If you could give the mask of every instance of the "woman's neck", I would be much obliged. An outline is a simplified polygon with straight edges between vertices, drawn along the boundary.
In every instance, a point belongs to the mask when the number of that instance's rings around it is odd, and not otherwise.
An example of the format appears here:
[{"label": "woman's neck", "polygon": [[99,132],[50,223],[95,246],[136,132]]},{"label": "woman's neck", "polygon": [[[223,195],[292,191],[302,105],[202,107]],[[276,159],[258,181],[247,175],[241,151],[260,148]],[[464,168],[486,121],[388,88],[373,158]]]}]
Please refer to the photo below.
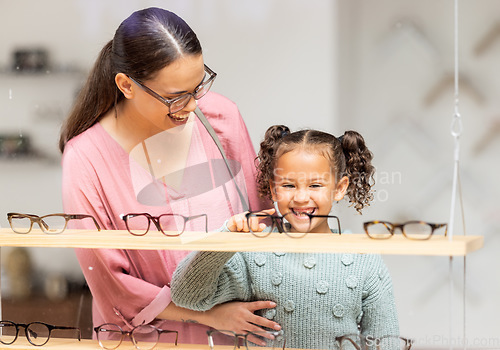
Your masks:
[{"label": "woman's neck", "polygon": [[164,130],[162,130],[150,123],[145,123],[141,118],[137,118],[127,105],[121,101],[117,106],[106,113],[99,121],[101,125],[120,146],[128,153],[138,144],[152,136]]}]

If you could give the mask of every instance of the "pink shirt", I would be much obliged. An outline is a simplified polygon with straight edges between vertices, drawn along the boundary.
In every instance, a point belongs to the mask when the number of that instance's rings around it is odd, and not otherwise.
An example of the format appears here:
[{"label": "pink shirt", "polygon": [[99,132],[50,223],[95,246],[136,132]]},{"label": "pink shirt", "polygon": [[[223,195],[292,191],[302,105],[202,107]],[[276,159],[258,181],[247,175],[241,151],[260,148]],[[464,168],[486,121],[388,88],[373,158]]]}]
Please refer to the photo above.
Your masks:
[{"label": "pink shirt", "polygon": [[[197,117],[193,124],[192,135],[186,151],[186,167],[180,178],[176,176],[174,189],[162,182],[161,171],[156,170],[156,185],[160,184],[159,199],[153,196],[141,197],[152,181],[151,171],[147,171],[141,161],[134,159],[97,123],[89,129],[69,141],[65,148],[62,161],[63,172],[62,187],[64,212],[68,213],[93,215],[103,229],[127,229],[119,214],[146,212],[156,216],[165,213],[175,213],[187,216],[201,214],[208,214],[208,231],[218,229],[228,217],[243,210],[233,182],[221,171],[221,156],[215,144]],[[182,251],[146,250],[76,249],[78,260],[93,296],[93,321],[95,326],[108,322],[117,324],[126,329],[145,323],[151,323],[163,329],[179,330],[179,342],[207,344],[206,326],[197,324],[160,320],[155,320],[156,316],[165,309],[171,301],[169,282],[176,267],[188,252]],[[222,96],[212,92],[199,100],[199,106],[218,135],[228,158],[234,166],[233,171],[243,193],[248,196],[251,210],[264,209],[264,203],[258,199],[255,180],[255,153],[245,125],[235,104]],[[147,143],[148,159],[154,165],[161,162],[157,146],[163,135],[159,135],[155,144],[156,149]],[[72,228],[93,229],[92,220],[73,220]],[[185,230],[204,230],[204,220],[192,220]],[[167,146],[162,151],[168,156],[175,155],[176,151]]]}]

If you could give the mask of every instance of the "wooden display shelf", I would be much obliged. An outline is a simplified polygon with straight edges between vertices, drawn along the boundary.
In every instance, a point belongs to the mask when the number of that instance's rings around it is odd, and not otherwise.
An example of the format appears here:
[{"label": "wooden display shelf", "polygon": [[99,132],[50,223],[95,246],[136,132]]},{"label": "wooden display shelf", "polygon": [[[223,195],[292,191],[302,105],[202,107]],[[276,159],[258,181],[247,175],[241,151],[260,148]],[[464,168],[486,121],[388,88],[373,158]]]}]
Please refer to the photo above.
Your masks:
[{"label": "wooden display shelf", "polygon": [[219,232],[185,232],[179,237],[168,237],[156,231],[149,232],[144,236],[134,236],[126,231],[118,230],[93,231],[89,230],[67,230],[61,234],[53,235],[43,233],[38,229],[26,234],[18,234],[9,229],[0,229],[0,246],[90,248],[125,249],[156,250],[156,249],[173,250],[232,251],[261,251],[306,252],[354,253],[369,253],[398,255],[464,256],[483,247],[483,236],[454,236],[452,240],[443,236],[433,236],[430,240],[420,241],[409,240],[400,235],[396,235],[387,240],[372,240],[365,234],[309,234],[302,238],[295,239],[282,234],[274,233],[264,238],[258,238],[249,233]]},{"label": "wooden display shelf", "polygon": [[[47,344],[41,347],[31,345],[24,337],[24,334],[20,334],[17,340],[12,344],[4,347],[3,349],[22,350],[33,350],[37,349],[56,350],[102,350],[97,340],[87,339],[83,339],[79,342],[77,339],[61,338],[51,338]],[[158,343],[154,349],[157,350],[209,350],[208,345],[184,344],[178,344],[176,347],[174,344],[164,343]],[[123,343],[117,349],[135,349],[129,339],[125,339]]]}]

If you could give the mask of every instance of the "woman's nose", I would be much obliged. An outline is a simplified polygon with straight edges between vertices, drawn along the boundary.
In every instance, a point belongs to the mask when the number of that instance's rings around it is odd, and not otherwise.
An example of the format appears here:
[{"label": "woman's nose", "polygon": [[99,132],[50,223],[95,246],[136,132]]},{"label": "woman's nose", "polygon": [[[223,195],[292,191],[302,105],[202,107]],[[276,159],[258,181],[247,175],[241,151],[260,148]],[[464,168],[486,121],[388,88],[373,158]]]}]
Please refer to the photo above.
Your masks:
[{"label": "woman's nose", "polygon": [[187,111],[191,112],[195,110],[197,106],[197,102],[195,98],[192,95],[188,103],[184,108],[185,111]]}]

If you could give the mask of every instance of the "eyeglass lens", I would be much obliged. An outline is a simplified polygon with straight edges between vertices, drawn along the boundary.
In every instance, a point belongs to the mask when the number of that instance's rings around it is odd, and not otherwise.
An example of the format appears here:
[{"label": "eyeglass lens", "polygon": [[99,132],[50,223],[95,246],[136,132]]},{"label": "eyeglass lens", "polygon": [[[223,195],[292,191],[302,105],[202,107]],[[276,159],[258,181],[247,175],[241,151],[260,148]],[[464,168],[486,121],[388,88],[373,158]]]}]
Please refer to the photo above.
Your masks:
[{"label": "eyeglass lens", "polygon": [[19,215],[13,215],[9,218],[9,222],[14,232],[19,233],[28,233],[31,229],[32,225],[32,221],[30,217],[29,216]]},{"label": "eyeglass lens", "polygon": [[123,332],[121,328],[117,325],[113,324],[103,324],[95,329],[97,337],[99,343],[102,348],[110,350],[115,349],[121,344],[123,337]]},{"label": "eyeglass lens", "polygon": [[16,328],[15,324],[12,323],[7,321],[1,321],[0,324],[0,342],[7,345],[11,344],[15,341],[17,332],[17,328]]},{"label": "eyeglass lens", "polygon": [[185,94],[174,100],[170,106],[170,112],[175,113],[185,108],[193,96],[197,100],[203,97],[210,89],[213,83],[214,79],[212,79],[203,82],[193,94]]},{"label": "eyeglass lens", "polygon": [[241,349],[246,346],[248,349],[252,349],[265,347],[271,349],[283,349],[285,340],[282,335],[273,335],[277,332],[254,332],[243,335],[237,334],[231,331],[214,331],[209,334],[209,345],[212,350],[228,350],[232,348],[237,349]]},{"label": "eyeglass lens", "polygon": [[27,327],[26,331],[26,335],[29,341],[34,345],[40,346],[46,344],[50,337],[50,332],[49,328],[45,325],[41,323],[38,323],[34,322],[36,323],[32,323]]},{"label": "eyeglass lens", "polygon": [[148,325],[143,325],[137,327],[133,329],[131,335],[133,342],[137,349],[146,350],[153,349],[158,342],[159,338],[159,333],[157,329],[152,326]]},{"label": "eyeglass lens", "polygon": [[10,225],[14,232],[19,233],[27,233],[31,230],[33,223],[37,223],[40,227],[45,233],[60,233],[64,231],[67,225],[67,221],[65,217],[60,215],[48,215],[40,217],[36,216],[32,216],[21,214],[14,214],[9,217]]}]

